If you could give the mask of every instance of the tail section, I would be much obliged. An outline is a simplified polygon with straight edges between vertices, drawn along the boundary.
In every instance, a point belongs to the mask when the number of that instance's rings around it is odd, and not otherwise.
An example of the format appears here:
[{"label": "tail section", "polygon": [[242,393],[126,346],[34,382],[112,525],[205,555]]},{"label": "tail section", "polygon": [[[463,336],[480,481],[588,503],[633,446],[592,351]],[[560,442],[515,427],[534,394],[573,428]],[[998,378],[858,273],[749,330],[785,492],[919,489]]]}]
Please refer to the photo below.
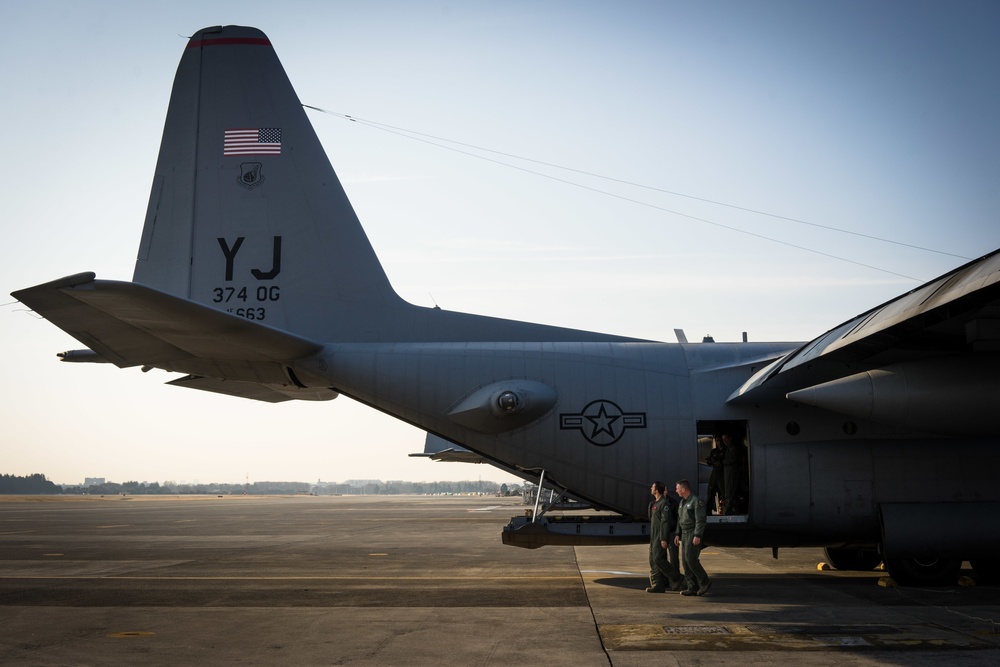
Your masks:
[{"label": "tail section", "polygon": [[[191,37],[180,63],[174,83],[133,280],[147,286],[275,327],[319,339],[359,337],[348,324],[357,308],[397,309],[402,305],[389,283],[345,193],[266,35],[255,28],[231,26],[203,29]],[[335,319],[329,315],[333,306],[339,311]]]},{"label": "tail section", "polygon": [[192,37],[181,59],[173,89],[134,275],[136,283],[318,341],[378,341],[623,340],[618,337],[422,308],[405,303],[393,290],[332,167],[266,35],[252,27],[227,26],[203,29]]},{"label": "tail section", "polygon": [[401,300],[391,286],[266,36],[254,28],[229,27],[200,30],[185,48],[173,89],[132,283],[97,279],[93,273],[81,273],[14,292],[15,297],[89,348],[62,354],[64,361],[110,362],[120,367],[155,367],[188,375],[172,384],[270,402],[293,399],[326,400],[337,395],[323,369],[307,363],[332,342],[460,342],[621,341],[627,338],[418,307]]}]

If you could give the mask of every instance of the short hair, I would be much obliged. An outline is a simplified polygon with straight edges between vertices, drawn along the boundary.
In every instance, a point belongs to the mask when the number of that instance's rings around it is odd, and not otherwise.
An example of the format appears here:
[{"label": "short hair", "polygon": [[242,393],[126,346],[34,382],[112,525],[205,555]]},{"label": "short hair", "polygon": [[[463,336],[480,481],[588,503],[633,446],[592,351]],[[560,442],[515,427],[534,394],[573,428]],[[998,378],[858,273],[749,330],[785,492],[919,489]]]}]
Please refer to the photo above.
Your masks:
[{"label": "short hair", "polygon": [[683,480],[679,480],[676,484],[685,488],[689,490],[691,489],[691,487],[690,482],[686,479],[681,479]]},{"label": "short hair", "polygon": [[662,495],[665,491],[665,486],[663,482],[659,481],[652,482],[652,486]]}]

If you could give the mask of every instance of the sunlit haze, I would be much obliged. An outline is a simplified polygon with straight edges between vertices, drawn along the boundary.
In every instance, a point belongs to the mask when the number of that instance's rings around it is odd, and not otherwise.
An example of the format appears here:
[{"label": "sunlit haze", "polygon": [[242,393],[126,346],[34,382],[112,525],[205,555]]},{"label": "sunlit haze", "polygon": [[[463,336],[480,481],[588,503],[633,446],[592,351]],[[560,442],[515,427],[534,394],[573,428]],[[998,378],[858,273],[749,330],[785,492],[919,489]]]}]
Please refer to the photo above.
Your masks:
[{"label": "sunlit haze", "polygon": [[[255,26],[268,35],[303,103],[336,113],[307,111],[391,281],[402,297],[415,304],[673,342],[676,327],[691,339],[807,341],[858,314],[1000,246],[1000,172],[1000,5],[994,2],[844,1],[584,2],[246,2],[9,2],[4,5],[5,36],[1,43],[5,158],[0,164],[4,229],[0,285],[5,293],[87,270],[107,279],[130,281],[174,73],[189,34],[219,23]],[[343,397],[330,402],[267,404],[166,386],[176,373],[58,363],[55,353],[82,345],[8,297],[1,312],[7,353],[2,376],[3,474],[44,474],[60,485],[100,476],[112,481],[286,481],[514,479],[492,468],[407,458],[423,448],[423,432]]]}]

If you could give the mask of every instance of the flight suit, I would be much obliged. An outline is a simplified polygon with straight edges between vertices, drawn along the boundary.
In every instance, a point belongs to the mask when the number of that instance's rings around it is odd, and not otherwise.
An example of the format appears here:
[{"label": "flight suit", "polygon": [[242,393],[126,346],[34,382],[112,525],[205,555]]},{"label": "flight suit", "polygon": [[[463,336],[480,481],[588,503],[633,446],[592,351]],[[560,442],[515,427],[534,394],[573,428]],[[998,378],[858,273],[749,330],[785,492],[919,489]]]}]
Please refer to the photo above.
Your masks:
[{"label": "flight suit", "polygon": [[745,513],[745,508],[742,507],[741,492],[741,481],[746,473],[746,448],[740,443],[734,441],[726,448],[723,458],[724,481],[723,492],[725,503],[724,513],[728,515]]},{"label": "flight suit", "polygon": [[[662,591],[668,588],[676,590],[682,581],[679,568],[678,548],[672,540],[676,530],[676,516],[673,502],[664,495],[658,500],[652,501],[649,505],[650,533],[650,549],[649,553],[650,571],[650,586],[657,591]],[[661,540],[667,541],[668,547],[664,550]]]},{"label": "flight suit", "polygon": [[[681,554],[684,568],[685,584],[688,591],[693,593],[703,589],[707,590],[710,585],[709,577],[700,563],[700,552],[704,544],[703,537],[707,522],[705,503],[692,493],[687,499],[682,499],[679,503],[676,533],[680,538]],[[693,544],[693,537],[700,537],[702,541],[698,546]]]},{"label": "flight suit", "polygon": [[707,459],[707,463],[712,469],[708,484],[707,502],[711,511],[716,512],[720,509],[724,509],[724,503],[717,501],[717,497],[721,500],[725,500],[724,489],[724,464],[723,464],[726,448],[724,444],[720,442],[718,446],[712,449]]}]

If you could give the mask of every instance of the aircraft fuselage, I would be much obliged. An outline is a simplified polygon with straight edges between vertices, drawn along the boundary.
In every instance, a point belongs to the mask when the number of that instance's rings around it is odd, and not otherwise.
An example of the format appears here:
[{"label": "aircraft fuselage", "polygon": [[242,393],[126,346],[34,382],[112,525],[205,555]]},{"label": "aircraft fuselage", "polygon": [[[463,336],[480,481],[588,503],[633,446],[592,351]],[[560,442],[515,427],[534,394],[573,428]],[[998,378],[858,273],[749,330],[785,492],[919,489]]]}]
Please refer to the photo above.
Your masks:
[{"label": "aircraft fuselage", "polygon": [[[649,481],[689,479],[705,488],[708,473],[697,438],[725,428],[745,429],[749,466],[749,509],[746,523],[713,524],[709,535],[713,543],[748,546],[873,545],[879,541],[878,505],[920,497],[929,502],[1000,500],[1000,486],[990,473],[975,474],[982,465],[995,470],[1000,461],[998,439],[968,439],[957,452],[951,440],[894,428],[787,401],[765,407],[726,401],[756,370],[798,345],[785,343],[762,344],[569,343],[419,343],[330,345],[306,370],[345,394],[424,429],[464,445],[490,459],[540,474],[600,507],[641,518],[646,513]],[[508,412],[497,404],[504,395],[513,406]]]}]

